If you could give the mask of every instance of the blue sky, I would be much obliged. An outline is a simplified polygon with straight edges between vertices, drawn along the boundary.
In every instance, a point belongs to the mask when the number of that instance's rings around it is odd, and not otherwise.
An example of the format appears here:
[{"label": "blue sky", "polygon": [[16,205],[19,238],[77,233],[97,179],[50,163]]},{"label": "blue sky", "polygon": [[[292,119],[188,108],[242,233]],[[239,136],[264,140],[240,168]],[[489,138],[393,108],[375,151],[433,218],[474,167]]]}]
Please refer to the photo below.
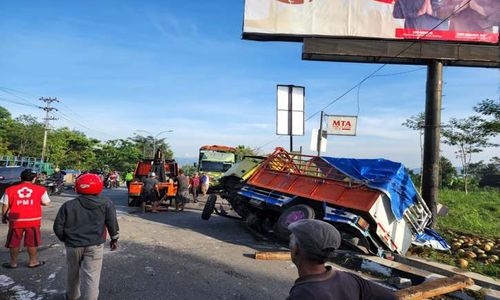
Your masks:
[{"label": "blue sky", "polygon": [[[295,43],[242,41],[243,0],[221,1],[130,1],[32,1],[1,1],[0,9],[0,87],[16,90],[18,95],[36,104],[38,97],[58,97],[63,103],[56,105],[60,110],[55,126],[67,126],[103,140],[130,137],[137,128],[155,133],[169,129],[175,132],[165,134],[177,157],[196,157],[198,147],[205,144],[246,145],[260,148],[264,152],[270,152],[277,146],[288,146],[288,138],[275,139],[275,84],[293,84],[306,86],[306,116],[317,111],[375,69],[379,65],[301,61],[301,44]],[[400,126],[405,119],[424,110],[426,70],[418,66],[386,66],[379,75],[416,70],[410,73],[372,78],[361,87],[359,100],[360,104],[358,137],[330,137],[327,155],[334,156],[374,158],[381,157],[403,162],[410,167],[419,167],[419,147],[418,134]],[[474,104],[485,98],[499,99],[500,72],[496,69],[450,68],[444,70],[443,120],[471,115]],[[330,114],[357,114],[357,97],[354,91],[324,111]],[[0,101],[0,105],[9,109],[16,116],[25,112],[42,118],[42,110]],[[308,150],[311,130],[319,123],[319,116],[306,123],[306,137],[295,137],[294,144]],[[497,149],[488,149],[474,158],[487,160],[498,153]],[[443,154],[455,162],[452,148],[443,145]],[[15,96],[0,91],[0,98],[18,100]]]}]

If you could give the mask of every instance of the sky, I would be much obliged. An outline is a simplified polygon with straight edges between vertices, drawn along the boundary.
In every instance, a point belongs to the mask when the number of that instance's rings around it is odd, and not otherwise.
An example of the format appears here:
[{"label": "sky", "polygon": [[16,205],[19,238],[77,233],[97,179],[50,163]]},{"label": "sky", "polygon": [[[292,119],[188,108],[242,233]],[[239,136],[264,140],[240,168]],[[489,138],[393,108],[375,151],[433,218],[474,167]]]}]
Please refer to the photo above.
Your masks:
[{"label": "sky", "polygon": [[[206,144],[245,145],[267,153],[279,146],[288,148],[289,138],[276,136],[276,84],[294,84],[306,87],[306,116],[310,117],[381,65],[373,64],[301,61],[302,44],[290,42],[259,42],[242,40],[243,0],[181,1],[134,0],[78,1],[38,0],[0,1],[0,103],[14,115],[30,114],[43,119],[43,111],[34,107],[16,104],[11,101],[40,105],[39,97],[57,97],[61,102],[56,104],[58,120],[52,124],[56,127],[66,126],[102,140],[125,138],[148,131],[152,136],[168,129],[174,132],[161,134],[158,138],[166,138],[177,158],[196,158],[199,147]],[[388,65],[360,87],[359,92],[355,90],[324,110],[328,114],[359,115],[357,137],[329,136],[326,155],[340,157],[383,158],[402,162],[412,169],[420,166],[419,134],[401,126],[405,119],[424,111],[426,69],[420,66]],[[483,99],[500,99],[500,71],[496,69],[445,67],[444,76],[442,121],[446,122],[451,117],[462,118],[473,114],[473,106]],[[305,153],[312,153],[309,149],[312,128],[318,128],[319,115],[306,122],[306,135],[294,137],[294,148],[302,146]],[[498,148],[490,148],[474,156],[473,161],[488,160],[498,153]],[[442,144],[442,154],[458,165],[453,148]]]}]

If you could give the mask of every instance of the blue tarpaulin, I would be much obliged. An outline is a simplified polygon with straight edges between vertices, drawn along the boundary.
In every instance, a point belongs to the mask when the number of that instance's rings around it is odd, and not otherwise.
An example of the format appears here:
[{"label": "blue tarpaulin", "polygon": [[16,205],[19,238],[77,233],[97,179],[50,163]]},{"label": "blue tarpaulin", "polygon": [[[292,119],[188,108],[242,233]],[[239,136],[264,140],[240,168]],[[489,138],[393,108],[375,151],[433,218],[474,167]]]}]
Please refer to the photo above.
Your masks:
[{"label": "blue tarpaulin", "polygon": [[409,175],[402,164],[388,160],[382,159],[360,159],[321,157],[326,162],[347,176],[359,181],[363,182],[369,187],[380,191],[387,195],[391,201],[391,208],[393,213],[397,220],[403,219],[403,215],[407,208],[416,203],[419,196]]}]

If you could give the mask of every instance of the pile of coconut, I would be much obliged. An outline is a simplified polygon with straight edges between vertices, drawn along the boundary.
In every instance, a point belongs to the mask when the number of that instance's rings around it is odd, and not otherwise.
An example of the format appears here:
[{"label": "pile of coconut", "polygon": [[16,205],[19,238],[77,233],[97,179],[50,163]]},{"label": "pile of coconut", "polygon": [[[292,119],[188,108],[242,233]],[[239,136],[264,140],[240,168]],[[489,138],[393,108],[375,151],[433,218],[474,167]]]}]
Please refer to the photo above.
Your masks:
[{"label": "pile of coconut", "polygon": [[500,239],[495,240],[493,239],[486,239],[474,237],[468,237],[463,235],[452,239],[452,251],[456,256],[460,257],[457,261],[458,265],[463,268],[466,268],[471,260],[475,260],[483,263],[487,265],[496,263],[499,261],[500,247]]}]

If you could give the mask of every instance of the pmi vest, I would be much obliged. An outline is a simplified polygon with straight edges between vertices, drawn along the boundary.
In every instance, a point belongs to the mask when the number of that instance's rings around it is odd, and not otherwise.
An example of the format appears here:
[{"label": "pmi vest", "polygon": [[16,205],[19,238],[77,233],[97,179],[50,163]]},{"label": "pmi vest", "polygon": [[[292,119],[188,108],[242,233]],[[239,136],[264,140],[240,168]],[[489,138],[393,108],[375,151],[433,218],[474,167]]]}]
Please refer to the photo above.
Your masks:
[{"label": "pmi vest", "polygon": [[42,197],[47,190],[43,187],[27,182],[8,187],[5,192],[8,197],[10,210],[9,211],[9,224],[10,228],[15,228],[38,227],[41,225],[42,209],[41,207]]}]

